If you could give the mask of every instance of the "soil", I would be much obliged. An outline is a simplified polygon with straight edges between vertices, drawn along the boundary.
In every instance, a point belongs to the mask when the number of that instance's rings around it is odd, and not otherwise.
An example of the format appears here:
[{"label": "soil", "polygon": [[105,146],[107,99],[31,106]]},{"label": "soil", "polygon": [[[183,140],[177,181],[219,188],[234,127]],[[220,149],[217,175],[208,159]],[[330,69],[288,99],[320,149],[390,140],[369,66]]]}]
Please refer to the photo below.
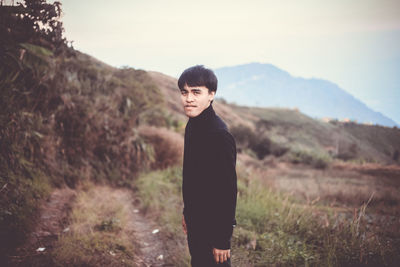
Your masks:
[{"label": "soil", "polygon": [[166,250],[164,245],[159,236],[160,235],[159,228],[153,221],[151,221],[141,214],[138,207],[134,204],[132,211],[132,219],[130,220],[134,229],[135,242],[139,245],[140,251],[141,252],[139,257],[140,261],[140,266],[152,267],[167,266],[172,266],[166,262]]}]

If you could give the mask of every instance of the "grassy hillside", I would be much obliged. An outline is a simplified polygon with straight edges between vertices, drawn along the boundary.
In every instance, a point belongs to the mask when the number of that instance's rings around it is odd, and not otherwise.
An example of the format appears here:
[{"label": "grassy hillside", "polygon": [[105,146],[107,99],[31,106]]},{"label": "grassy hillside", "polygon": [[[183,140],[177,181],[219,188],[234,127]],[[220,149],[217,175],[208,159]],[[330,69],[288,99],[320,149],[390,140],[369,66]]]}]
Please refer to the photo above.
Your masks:
[{"label": "grassy hillside", "polygon": [[258,125],[265,130],[272,139],[279,143],[289,145],[292,149],[311,150],[328,155],[334,158],[338,158],[346,161],[349,160],[363,162],[377,162],[387,164],[395,164],[400,162],[394,156],[396,152],[400,149],[400,129],[378,126],[361,125],[354,123],[331,122],[329,123],[313,119],[295,110],[275,109],[266,109],[252,108],[248,110],[260,119]]},{"label": "grassy hillside", "polygon": [[342,128],[348,133],[349,133],[357,139],[358,147],[363,147],[366,154],[370,154],[372,158],[376,157],[380,159],[384,162],[395,163],[399,164],[400,162],[399,156],[400,150],[400,138],[399,140],[400,129],[396,127],[391,128],[387,127],[379,126],[365,125],[353,123],[342,123],[337,125]]},{"label": "grassy hillside", "polygon": [[[1,59],[0,70],[0,222],[0,258],[13,249],[31,231],[36,219],[37,208],[46,198],[55,186],[67,185],[73,187],[86,180],[117,185],[129,185],[140,171],[156,166],[156,162],[164,156],[159,149],[152,146],[152,142],[160,142],[160,135],[139,134],[138,126],[148,124],[174,128],[179,126],[165,111],[165,102],[158,88],[146,72],[129,68],[114,68],[67,46],[65,40],[55,38],[56,28],[50,32],[41,31],[38,25],[58,12],[46,14],[54,8],[50,3],[31,7],[46,10],[41,13],[45,18],[32,17],[32,21],[24,19],[19,14],[32,11],[26,6],[1,8],[2,17],[0,27],[2,39],[0,54]],[[173,162],[176,158],[170,157],[168,162]]]},{"label": "grassy hillside", "polygon": [[[367,162],[374,162],[386,164],[399,164],[400,140],[400,130],[395,127],[391,128],[387,127],[338,122],[339,121],[326,122],[311,118],[297,110],[280,108],[269,108],[247,107],[230,104],[218,97],[218,90],[214,106],[217,112],[228,124],[239,142],[239,149],[244,149],[252,146],[247,139],[251,138],[254,133],[260,139],[268,139],[269,147],[263,156],[274,154],[274,145],[286,148],[290,160],[303,154],[330,160],[335,159],[362,163]],[[183,119],[182,116],[176,79],[167,76],[156,72],[150,72],[151,77],[161,90],[171,112],[177,119]],[[253,144],[253,150],[257,150],[260,144]]]},{"label": "grassy hillside", "polygon": [[[129,69],[114,69],[87,56],[75,51],[70,51],[72,56],[55,56],[50,54],[43,58],[42,74],[37,77],[28,77],[22,82],[24,73],[35,70],[28,65],[38,57],[38,51],[46,49],[35,45],[24,46],[29,48],[20,63],[27,70],[6,74],[19,76],[12,82],[2,79],[1,132],[1,171],[0,184],[3,190],[0,198],[1,208],[0,219],[2,241],[19,240],[18,236],[29,231],[29,225],[38,203],[49,191],[51,186],[57,186],[66,183],[73,188],[80,180],[93,179],[98,181],[105,180],[121,185],[129,182],[136,173],[151,163],[152,153],[151,149],[135,130],[140,123],[160,118],[152,110],[155,105],[162,106],[162,100],[156,87],[144,71]],[[39,84],[31,86],[31,80]],[[21,88],[23,82],[27,87]]]},{"label": "grassy hillside", "polygon": [[[314,158],[328,162],[332,160],[349,161],[361,163],[366,162],[375,162],[385,164],[399,164],[400,140],[400,129],[387,127],[337,122],[338,121],[326,122],[312,118],[296,110],[281,108],[269,108],[247,107],[230,104],[219,98],[217,90],[217,97],[214,103],[215,110],[228,124],[239,143],[239,150],[246,150],[255,156],[261,149],[260,158],[268,155],[283,156],[286,152],[286,158],[291,161],[309,162]],[[182,119],[180,111],[180,101],[176,79],[167,76],[160,73],[150,72],[151,76],[162,92],[168,103],[168,107],[176,118]],[[249,140],[254,139],[262,140],[255,144],[251,144]]]}]

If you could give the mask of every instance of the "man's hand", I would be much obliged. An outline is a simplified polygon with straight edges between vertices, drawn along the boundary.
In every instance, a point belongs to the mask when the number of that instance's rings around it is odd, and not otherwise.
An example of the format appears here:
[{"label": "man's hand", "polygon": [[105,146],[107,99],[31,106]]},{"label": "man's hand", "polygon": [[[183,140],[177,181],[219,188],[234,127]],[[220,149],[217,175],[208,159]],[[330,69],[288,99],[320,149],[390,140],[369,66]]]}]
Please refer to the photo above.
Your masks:
[{"label": "man's hand", "polygon": [[224,263],[222,262],[227,261],[228,258],[230,258],[230,249],[226,250],[222,250],[214,248],[213,247],[213,252],[214,258],[217,263]]},{"label": "man's hand", "polygon": [[185,219],[183,214],[182,216],[182,225],[184,233],[187,235],[187,231]]}]

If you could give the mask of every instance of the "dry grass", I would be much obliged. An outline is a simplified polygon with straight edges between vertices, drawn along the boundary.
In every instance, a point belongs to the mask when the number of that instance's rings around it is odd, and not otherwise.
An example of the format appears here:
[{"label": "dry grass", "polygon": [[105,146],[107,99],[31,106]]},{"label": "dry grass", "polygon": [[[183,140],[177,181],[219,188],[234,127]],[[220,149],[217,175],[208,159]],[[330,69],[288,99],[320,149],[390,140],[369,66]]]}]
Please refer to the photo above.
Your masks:
[{"label": "dry grass", "polygon": [[[320,206],[317,200],[306,202],[298,201],[293,196],[273,190],[274,183],[265,181],[259,173],[249,169],[247,165],[240,161],[237,166],[238,178],[238,203],[236,212],[238,224],[234,231],[232,242],[233,264],[237,266],[337,266],[357,265],[364,266],[391,265],[396,259],[396,243],[385,243],[389,239],[369,226],[368,209],[374,198],[369,196],[364,203],[349,213],[334,207]],[[163,227],[163,232],[172,261],[177,266],[185,266],[189,263],[185,239],[181,227],[181,168],[173,167],[161,171],[151,172],[141,175],[136,183],[141,200],[143,209],[153,216]],[[275,162],[278,167],[280,162]]]},{"label": "dry grass", "polygon": [[[400,167],[395,165],[387,166],[376,164],[354,164],[334,161],[328,168],[321,170],[312,168],[302,164],[292,164],[273,158],[268,158],[262,161],[257,161],[246,155],[239,155],[239,166],[245,167],[245,172],[253,178],[258,177],[264,187],[268,188],[274,193],[287,195],[295,202],[291,205],[312,215],[319,224],[338,230],[344,227],[350,227],[349,231],[361,241],[362,247],[349,246],[349,251],[341,251],[341,256],[358,251],[361,265],[368,265],[366,259],[368,251],[374,251],[382,256],[375,255],[370,260],[379,262],[383,265],[392,265],[397,258],[400,235],[399,229],[400,225],[398,218],[400,212]],[[342,238],[348,245],[353,242],[351,238],[341,234],[340,230],[331,236],[332,241],[340,243],[338,239]],[[358,232],[362,225],[363,233]],[[342,258],[344,264],[348,260]],[[315,232],[316,236],[323,233]],[[323,247],[330,245],[326,243]]]},{"label": "dry grass", "polygon": [[84,190],[79,191],[75,202],[72,206],[69,229],[64,235],[60,236],[53,253],[55,263],[60,266],[137,266],[135,262],[136,253],[135,246],[132,242],[131,238],[133,230],[130,220],[130,212],[128,203],[131,203],[130,194],[128,191],[114,189],[104,186],[95,186],[89,183]]},{"label": "dry grass", "polygon": [[325,169],[317,169],[301,164],[292,164],[275,159],[271,157],[262,161],[258,161],[246,155],[239,155],[239,159],[248,170],[260,177],[266,186],[280,192],[288,193],[303,203],[309,203],[313,202],[317,204],[333,207],[343,207],[351,210],[358,207],[367,201],[372,194],[375,194],[368,208],[380,214],[396,216],[400,214],[400,180],[396,177],[400,177],[400,167],[396,166],[384,166],[376,164],[367,164],[363,165],[346,163],[334,162]]},{"label": "dry grass", "polygon": [[183,156],[183,149],[184,141],[182,135],[167,129],[158,127],[144,125],[144,126],[139,127],[139,134],[149,143],[153,146],[154,154],[154,161],[151,166],[151,169],[162,169],[181,163]]},{"label": "dry grass", "polygon": [[[388,266],[392,266],[398,259],[398,231],[394,229],[384,229],[393,222],[378,221],[385,224],[378,225],[377,217],[372,213],[369,206],[375,198],[374,194],[368,196],[362,205],[350,210],[322,205],[318,197],[299,202],[298,192],[282,193],[276,188],[271,188],[272,182],[265,183],[265,178],[258,173],[244,169],[239,174],[239,190],[237,211],[238,227],[234,234],[235,253],[250,260],[250,264],[240,264],[240,266],[298,265],[315,266]],[[301,182],[292,186],[288,181],[287,186],[291,185],[294,190]],[[297,178],[304,180],[304,175]],[[265,188],[267,183],[270,188]]]}]

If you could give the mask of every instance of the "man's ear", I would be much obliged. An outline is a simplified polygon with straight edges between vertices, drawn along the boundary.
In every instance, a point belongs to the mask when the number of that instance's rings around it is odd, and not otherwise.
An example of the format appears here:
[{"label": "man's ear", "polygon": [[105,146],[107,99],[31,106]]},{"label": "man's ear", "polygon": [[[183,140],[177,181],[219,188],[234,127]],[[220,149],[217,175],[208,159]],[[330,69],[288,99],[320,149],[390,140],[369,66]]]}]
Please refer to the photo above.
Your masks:
[{"label": "man's ear", "polygon": [[209,93],[213,96],[212,97],[211,101],[214,100],[215,94],[216,92],[215,91],[211,91],[211,93]]}]

